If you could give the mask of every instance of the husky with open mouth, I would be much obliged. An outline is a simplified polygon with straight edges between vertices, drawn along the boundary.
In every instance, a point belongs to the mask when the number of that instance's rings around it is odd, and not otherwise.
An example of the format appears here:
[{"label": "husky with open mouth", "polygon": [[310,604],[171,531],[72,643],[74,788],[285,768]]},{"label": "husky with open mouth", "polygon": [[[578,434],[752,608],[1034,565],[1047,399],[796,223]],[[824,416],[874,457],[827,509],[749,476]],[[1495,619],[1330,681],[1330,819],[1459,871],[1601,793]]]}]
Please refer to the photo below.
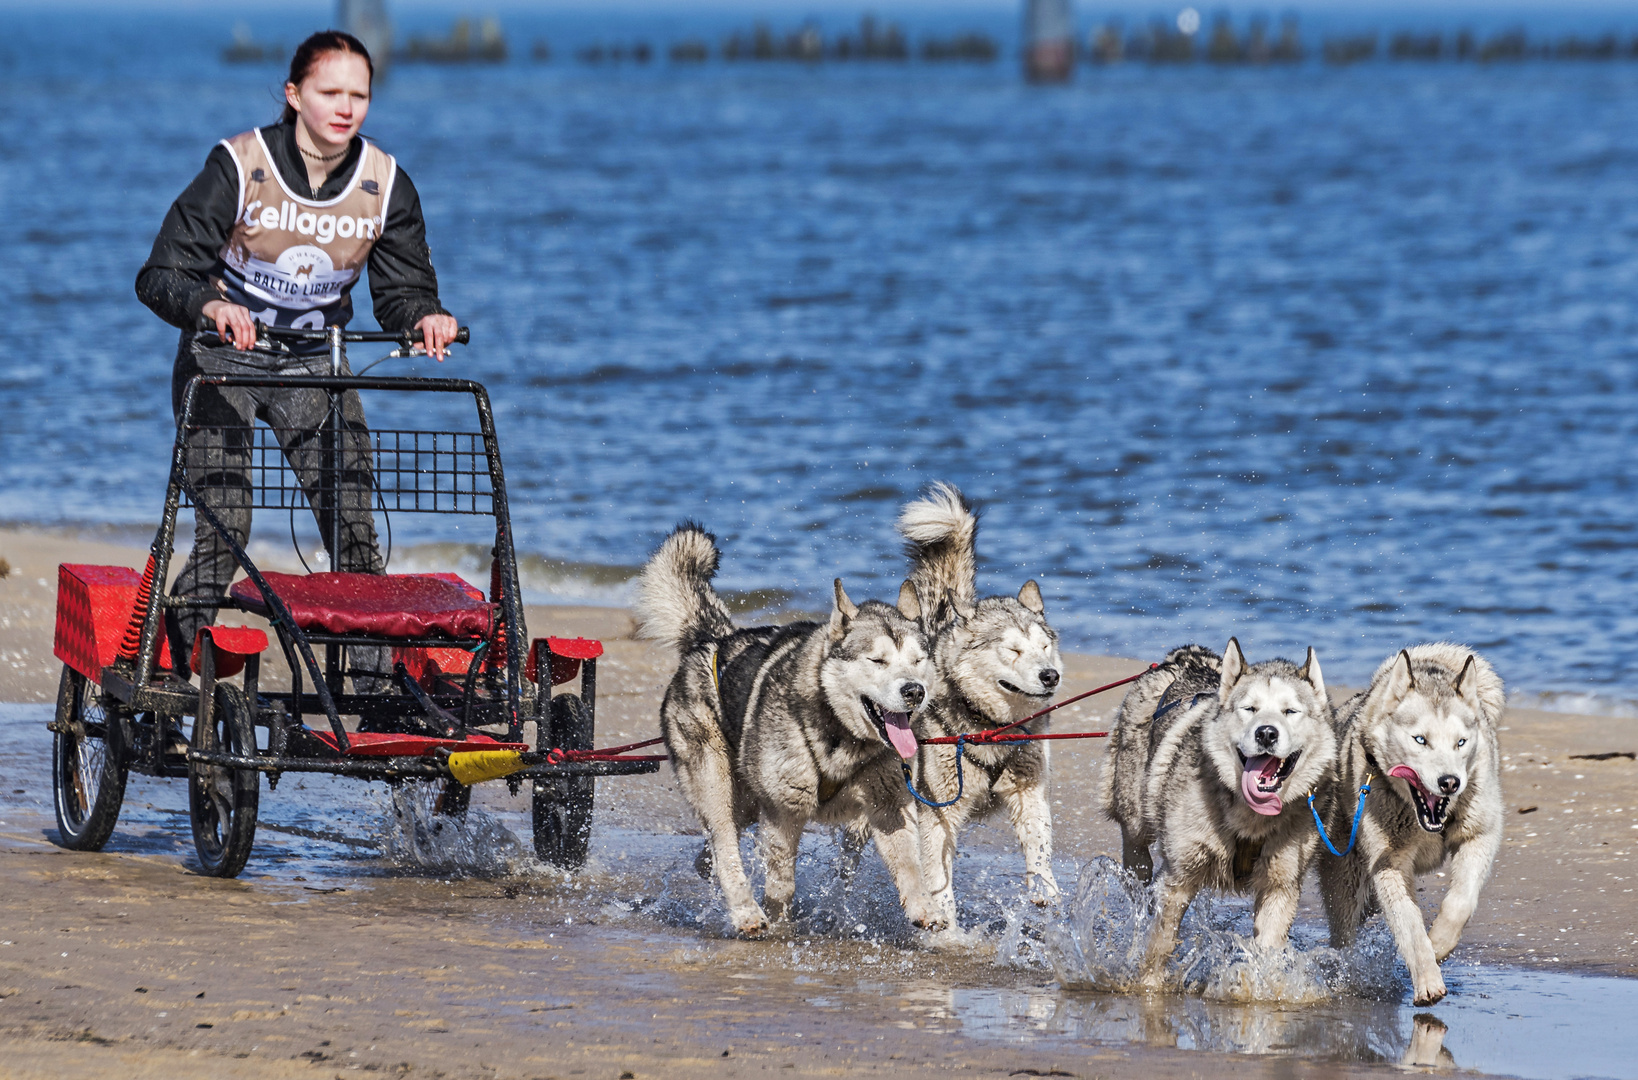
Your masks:
[{"label": "husky with open mouth", "polygon": [[1254,893],[1256,944],[1267,949],[1285,942],[1295,914],[1304,875],[1319,845],[1304,796],[1333,770],[1336,749],[1331,710],[1317,656],[1311,648],[1301,668],[1279,658],[1248,666],[1237,640],[1230,639],[1222,658],[1196,645],[1173,651],[1160,667],[1144,675],[1127,694],[1117,717],[1101,787],[1103,809],[1122,829],[1127,869],[1144,878],[1151,872],[1149,845],[1157,842],[1163,860],[1156,885],[1157,909],[1141,975],[1146,989],[1160,989],[1185,910],[1202,887]]},{"label": "husky with open mouth", "polygon": [[[713,536],[697,525],[685,522],[666,539],[641,573],[636,604],[641,635],[676,647],[681,660],[662,701],[661,727],[679,783],[709,835],[698,864],[703,875],[714,869],[736,931],[754,937],[791,912],[798,842],[809,820],[842,825],[865,821],[895,882],[907,916],[917,926],[936,929],[942,925],[922,885],[914,803],[904,784],[903,765],[918,752],[912,720],[926,706],[934,671],[916,590],[905,581],[896,606],[873,600],[854,605],[836,580],[830,620],[738,629],[711,584],[721,558]],[[763,907],[752,894],[739,850],[740,833],[758,819],[767,875]]]},{"label": "husky with open mouth", "polygon": [[[1333,842],[1341,850],[1350,833],[1362,786],[1372,777],[1354,849],[1344,857],[1321,856],[1320,883],[1335,948],[1347,946],[1374,904],[1383,911],[1412,979],[1415,1005],[1431,1005],[1447,993],[1438,965],[1455,947],[1488,878],[1502,839],[1503,811],[1496,730],[1506,701],[1502,680],[1482,657],[1462,645],[1423,644],[1398,653],[1380,665],[1368,689],[1345,702],[1338,712],[1339,778],[1316,799]],[[1437,869],[1450,859],[1449,889],[1429,933],[1416,900],[1415,876]]]},{"label": "husky with open mouth", "polygon": [[[977,597],[976,580],[977,513],[954,486],[938,482],[924,498],[905,505],[898,522],[911,563],[911,581],[933,612],[928,621],[939,680],[932,698],[917,720],[917,732],[924,738],[980,733],[1021,720],[1048,704],[1062,679],[1057,636],[1046,619],[1041,591],[1032,579],[1014,596]],[[953,925],[956,916],[953,869],[959,831],[967,824],[1004,808],[1023,850],[1026,892],[1041,905],[1060,893],[1052,871],[1052,825],[1047,793],[1049,757],[1044,741],[964,746],[959,776],[955,745],[922,746],[918,754],[914,781],[928,802],[952,804],[940,807],[918,806],[923,875],[941,918]],[[1044,721],[1031,726],[1037,733],[1045,727]]]}]

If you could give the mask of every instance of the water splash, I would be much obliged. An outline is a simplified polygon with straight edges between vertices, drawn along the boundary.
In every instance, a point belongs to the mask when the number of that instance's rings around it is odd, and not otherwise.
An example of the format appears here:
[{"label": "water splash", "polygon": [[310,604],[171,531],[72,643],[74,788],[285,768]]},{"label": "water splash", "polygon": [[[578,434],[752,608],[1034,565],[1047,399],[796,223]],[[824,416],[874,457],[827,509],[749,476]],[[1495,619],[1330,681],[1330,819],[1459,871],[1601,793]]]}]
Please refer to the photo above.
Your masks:
[{"label": "water splash", "polygon": [[457,812],[447,812],[438,805],[442,784],[407,782],[395,785],[380,820],[378,839],[382,856],[397,867],[459,876],[485,877],[512,874],[528,869],[535,861],[527,845],[493,815],[473,805]]},{"label": "water splash", "polygon": [[[1190,907],[1181,928],[1179,945],[1167,969],[1164,986],[1168,992],[1193,994],[1218,1001],[1304,1004],[1346,996],[1383,1000],[1402,996],[1404,983],[1391,937],[1380,923],[1367,926],[1354,946],[1340,951],[1308,941],[1306,932],[1294,932],[1291,944],[1276,950],[1260,951],[1243,931],[1243,911],[1203,893]],[[1045,934],[1044,951],[1058,979],[1066,989],[1127,993],[1138,990],[1144,950],[1156,911],[1153,892],[1108,857],[1099,856],[1082,867],[1073,898],[1064,904]]]}]

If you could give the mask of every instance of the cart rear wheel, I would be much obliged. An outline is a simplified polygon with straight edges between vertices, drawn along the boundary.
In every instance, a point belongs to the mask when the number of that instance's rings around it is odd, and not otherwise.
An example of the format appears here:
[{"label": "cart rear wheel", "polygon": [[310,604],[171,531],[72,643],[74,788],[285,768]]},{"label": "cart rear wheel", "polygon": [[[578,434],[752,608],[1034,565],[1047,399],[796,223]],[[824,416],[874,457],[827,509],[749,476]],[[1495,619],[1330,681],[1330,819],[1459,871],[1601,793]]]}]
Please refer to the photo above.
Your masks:
[{"label": "cart rear wheel", "polygon": [[[255,769],[239,769],[189,762],[189,809],[195,846],[205,875],[234,878],[242,871],[253,846],[258,808],[260,775]],[[211,722],[202,725],[196,716],[191,747],[205,751],[223,751],[236,755],[255,755],[256,747],[252,714],[240,689],[218,683]]]},{"label": "cart rear wheel", "polygon": [[84,675],[64,665],[55,715],[53,747],[53,789],[60,844],[67,849],[86,851],[100,850],[112,835],[123,800],[127,777],[125,728],[122,715]]},{"label": "cart rear wheel", "polygon": [[[588,854],[596,778],[587,776],[533,780],[533,834],[536,853],[541,860],[568,869],[576,869],[584,865]],[[591,749],[594,737],[594,718],[577,694],[562,694],[551,700],[549,731],[540,732],[540,748]]]}]

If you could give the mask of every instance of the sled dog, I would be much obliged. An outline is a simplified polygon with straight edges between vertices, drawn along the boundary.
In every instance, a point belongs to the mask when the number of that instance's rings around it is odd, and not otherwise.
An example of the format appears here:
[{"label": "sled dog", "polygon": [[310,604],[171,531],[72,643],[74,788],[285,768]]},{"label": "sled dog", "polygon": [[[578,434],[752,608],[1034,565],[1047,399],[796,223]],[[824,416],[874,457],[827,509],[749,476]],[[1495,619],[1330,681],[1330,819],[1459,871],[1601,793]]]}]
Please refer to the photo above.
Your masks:
[{"label": "sled dog", "polygon": [[1173,651],[1159,668],[1145,674],[1122,701],[1100,787],[1104,812],[1121,826],[1126,867],[1140,877],[1150,876],[1149,844],[1158,840],[1163,862],[1158,875],[1156,919],[1145,952],[1142,977],[1145,988],[1160,988],[1185,910],[1202,887],[1254,893],[1256,942],[1263,949],[1283,944],[1294,918],[1304,874],[1318,847],[1318,835],[1303,796],[1333,770],[1336,750],[1332,715],[1316,653],[1311,647],[1301,668],[1279,659],[1248,665],[1237,640],[1231,638],[1221,659],[1197,645]]},{"label": "sled dog", "polygon": [[[896,607],[875,600],[853,605],[837,579],[830,620],[740,629],[711,585],[721,557],[712,534],[685,522],[666,539],[641,573],[636,601],[641,635],[673,646],[681,658],[661,704],[661,727],[679,783],[709,836],[698,866],[713,868],[739,934],[761,935],[772,919],[787,919],[795,889],[795,859],[803,827],[811,820],[840,824],[865,820],[896,885],[908,919],[920,927],[940,926],[921,880],[914,806],[901,770],[918,750],[911,719],[925,707],[934,672],[915,588],[905,582]],[[739,852],[739,833],[758,819],[766,867],[765,910],[754,899]]]},{"label": "sled dog", "polygon": [[[1040,588],[1030,579],[1015,596],[976,597],[976,512],[955,487],[940,482],[922,499],[905,505],[898,522],[911,564],[911,582],[932,612],[929,624],[938,679],[932,698],[915,723],[921,739],[981,732],[1018,721],[1046,705],[1060,683],[1062,666],[1056,634],[1046,620]],[[922,871],[940,920],[954,925],[956,913],[952,874],[958,834],[964,825],[1004,808],[1023,849],[1027,892],[1037,904],[1059,895],[1052,869],[1051,815],[1047,797],[1049,755],[1043,741],[964,746],[961,778],[957,773],[957,749],[954,745],[922,746],[917,753],[916,780],[920,794],[932,802],[954,804],[937,808],[918,803]]]},{"label": "sled dog", "polygon": [[[1334,948],[1350,945],[1373,900],[1383,912],[1412,978],[1415,1005],[1432,1005],[1447,993],[1438,965],[1454,950],[1489,875],[1502,838],[1503,813],[1496,728],[1504,707],[1504,684],[1488,662],[1464,645],[1422,644],[1396,654],[1378,668],[1368,689],[1345,702],[1338,714],[1339,779],[1318,798],[1332,843],[1340,850],[1347,843],[1362,787],[1371,777],[1354,849],[1343,858],[1321,854],[1320,883]],[[1437,869],[1449,858],[1451,864],[1450,887],[1429,933],[1416,900],[1415,876]]]}]

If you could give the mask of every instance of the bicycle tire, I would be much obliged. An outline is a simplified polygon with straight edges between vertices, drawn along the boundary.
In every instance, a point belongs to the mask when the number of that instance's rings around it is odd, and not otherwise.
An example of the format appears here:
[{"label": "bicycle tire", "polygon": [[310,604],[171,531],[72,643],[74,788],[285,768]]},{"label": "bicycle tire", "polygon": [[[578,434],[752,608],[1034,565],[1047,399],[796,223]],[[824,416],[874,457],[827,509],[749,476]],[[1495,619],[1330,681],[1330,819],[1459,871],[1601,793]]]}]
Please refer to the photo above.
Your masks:
[{"label": "bicycle tire", "polygon": [[61,676],[53,732],[53,790],[60,845],[70,850],[97,851],[104,847],[114,830],[121,808],[128,775],[124,715],[85,676],[65,665]]}]

